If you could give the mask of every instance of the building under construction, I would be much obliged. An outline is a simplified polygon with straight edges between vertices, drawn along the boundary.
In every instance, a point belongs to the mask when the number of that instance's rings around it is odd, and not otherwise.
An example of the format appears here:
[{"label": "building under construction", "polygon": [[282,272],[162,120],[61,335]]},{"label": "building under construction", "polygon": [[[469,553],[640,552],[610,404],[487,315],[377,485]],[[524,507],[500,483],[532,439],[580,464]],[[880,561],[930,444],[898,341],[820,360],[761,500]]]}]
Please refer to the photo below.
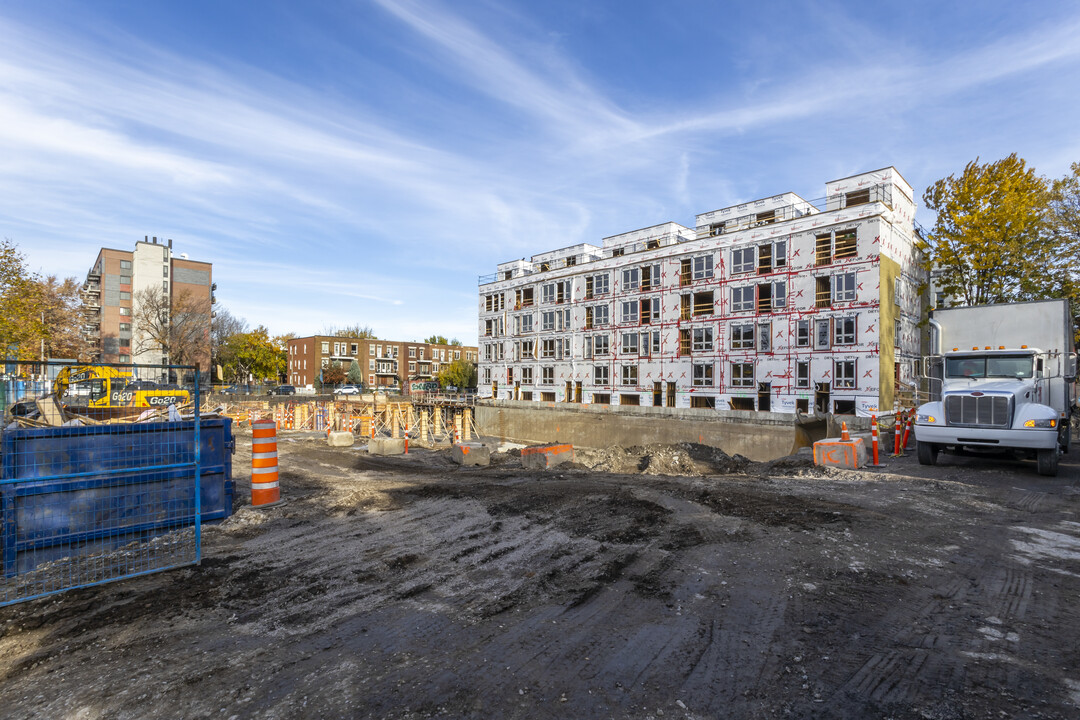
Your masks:
[{"label": "building under construction", "polygon": [[864,414],[878,408],[891,410],[899,394],[912,387],[918,370],[925,281],[915,234],[913,189],[893,167],[826,182],[825,198],[812,201],[787,193],[698,215],[693,229],[671,222],[606,238],[600,246],[581,244],[498,265],[496,274],[479,278],[480,395],[498,399],[793,412],[797,410]]}]

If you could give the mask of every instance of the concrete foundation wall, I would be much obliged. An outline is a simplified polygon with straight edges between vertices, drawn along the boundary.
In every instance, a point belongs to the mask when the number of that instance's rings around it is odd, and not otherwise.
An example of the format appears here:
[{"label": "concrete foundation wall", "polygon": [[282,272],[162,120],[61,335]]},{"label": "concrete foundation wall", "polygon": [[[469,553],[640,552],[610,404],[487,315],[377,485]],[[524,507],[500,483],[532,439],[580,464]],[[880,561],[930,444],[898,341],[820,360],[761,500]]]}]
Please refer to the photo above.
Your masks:
[{"label": "concrete foundation wall", "polygon": [[756,461],[771,460],[792,453],[795,444],[794,415],[789,413],[743,412],[726,412],[707,409],[687,409],[644,407],[593,407],[588,405],[541,403],[525,401],[497,401],[476,405],[475,421],[481,434],[504,441],[526,443],[569,443],[580,447],[600,448],[616,445],[627,446],[661,443],[696,442],[720,448],[728,454],[740,454]]}]

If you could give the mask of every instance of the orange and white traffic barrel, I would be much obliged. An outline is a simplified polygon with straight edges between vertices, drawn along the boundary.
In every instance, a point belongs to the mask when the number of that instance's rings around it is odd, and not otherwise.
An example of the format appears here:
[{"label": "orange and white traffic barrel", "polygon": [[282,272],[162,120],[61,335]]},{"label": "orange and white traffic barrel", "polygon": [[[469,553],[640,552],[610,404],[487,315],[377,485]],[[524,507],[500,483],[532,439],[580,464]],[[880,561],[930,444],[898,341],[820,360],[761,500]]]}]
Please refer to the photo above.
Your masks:
[{"label": "orange and white traffic barrel", "polygon": [[276,422],[270,419],[252,421],[252,464],[251,487],[252,503],[254,507],[273,505],[280,502],[277,443],[276,445]]}]

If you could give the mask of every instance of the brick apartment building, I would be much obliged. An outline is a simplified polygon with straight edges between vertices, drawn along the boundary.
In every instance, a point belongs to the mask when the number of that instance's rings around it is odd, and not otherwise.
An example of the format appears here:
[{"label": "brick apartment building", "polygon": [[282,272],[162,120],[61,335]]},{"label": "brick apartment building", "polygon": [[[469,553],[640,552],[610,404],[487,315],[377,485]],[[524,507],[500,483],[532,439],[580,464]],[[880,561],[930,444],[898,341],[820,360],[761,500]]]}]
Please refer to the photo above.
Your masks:
[{"label": "brick apartment building", "polygon": [[924,315],[926,274],[922,271],[914,228],[915,205],[911,186],[891,167],[825,183],[826,197],[815,202],[787,193],[697,215],[695,229],[672,222],[605,238],[601,246],[581,244],[498,265],[496,274],[479,278],[480,395],[503,399],[746,410],[858,412],[891,407],[898,391],[913,384],[921,354],[919,323]]},{"label": "brick apartment building", "polygon": [[317,335],[289,340],[287,347],[287,382],[297,386],[313,386],[319,382],[321,369],[332,362],[340,363],[347,372],[352,360],[356,360],[364,373],[367,386],[372,388],[408,392],[408,381],[433,381],[443,366],[459,359],[477,364],[479,350],[474,346],[448,345]]},{"label": "brick apartment building", "polygon": [[[137,336],[137,330],[133,330],[133,314],[137,312],[136,299],[142,289],[160,287],[169,297],[172,305],[187,292],[196,299],[206,301],[209,308],[215,302],[211,263],[189,260],[186,254],[173,255],[172,240],[147,239],[137,242],[133,251],[101,248],[82,288],[85,310],[85,333],[96,351],[92,359],[100,362],[150,364],[168,364],[169,358],[158,348],[150,347]],[[210,366],[209,337],[207,333],[206,351],[198,355],[197,363],[205,373]],[[209,333],[212,310],[205,325]]]}]

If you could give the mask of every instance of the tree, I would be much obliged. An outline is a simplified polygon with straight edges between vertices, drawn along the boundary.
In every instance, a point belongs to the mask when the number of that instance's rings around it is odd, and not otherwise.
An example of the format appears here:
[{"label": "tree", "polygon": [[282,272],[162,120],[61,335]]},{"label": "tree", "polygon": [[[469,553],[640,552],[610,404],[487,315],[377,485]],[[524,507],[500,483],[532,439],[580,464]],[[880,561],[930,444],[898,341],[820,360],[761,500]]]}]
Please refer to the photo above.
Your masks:
[{"label": "tree", "polygon": [[61,281],[54,275],[35,281],[33,289],[43,323],[44,350],[47,357],[60,358],[68,358],[84,361],[90,356],[90,345],[82,331],[84,315],[80,281],[72,276]]},{"label": "tree", "polygon": [[350,364],[347,375],[347,379],[350,384],[357,385],[361,385],[363,381],[363,372],[359,364],[356,359],[353,359]]},{"label": "tree", "polygon": [[335,385],[339,385],[344,383],[346,376],[346,372],[340,363],[332,362],[323,366],[321,379],[323,386]]},{"label": "tree", "polygon": [[[1051,192],[1049,224],[1054,243],[1055,258],[1052,264],[1065,270],[1059,278],[1060,291],[1059,296],[1070,298],[1074,317],[1080,316],[1080,267],[1077,267],[1076,260],[1080,255],[1080,163],[1072,163],[1070,174],[1053,182]],[[1077,340],[1080,341],[1080,324],[1077,324]]]},{"label": "tree", "polygon": [[447,339],[443,336],[439,335],[433,335],[423,340],[423,342],[429,344],[442,345],[446,345],[450,344]]},{"label": "tree", "polygon": [[1051,193],[1049,184],[1014,153],[999,161],[982,165],[976,160],[968,164],[962,174],[938,180],[925,191],[923,198],[928,208],[937,212],[937,218],[928,238],[927,260],[938,275],[944,292],[970,305],[1032,299],[1051,296],[1054,283],[1063,273],[1062,260],[1055,251],[1051,233],[1046,232]]},{"label": "tree", "polygon": [[182,290],[174,296],[158,287],[143,288],[135,294],[132,318],[134,343],[133,354],[159,351],[167,356],[170,364],[183,365],[205,364],[210,358],[210,321],[211,303],[209,297],[199,297],[187,290]]},{"label": "tree", "polygon": [[212,321],[211,342],[212,352],[215,357],[220,357],[221,350],[225,347],[227,341],[231,336],[248,332],[248,325],[246,320],[233,315],[228,309],[219,305],[214,308],[215,316]]},{"label": "tree", "polygon": [[16,356],[21,359],[31,359],[37,357],[41,351],[40,342],[44,335],[44,325],[41,314],[40,297],[35,285],[38,279],[27,270],[24,257],[17,249],[17,245],[8,238],[0,243],[0,354]]},{"label": "tree", "polygon": [[226,367],[226,376],[236,382],[246,382],[249,378],[259,381],[270,379],[276,381],[286,366],[284,353],[278,343],[270,338],[268,330],[264,326],[260,326],[253,331],[235,334],[227,338],[225,351],[230,359]]},{"label": "tree", "polygon": [[340,328],[332,326],[324,327],[322,334],[327,336],[366,339],[376,339],[376,336],[370,326],[351,325]]},{"label": "tree", "polygon": [[443,366],[437,378],[441,387],[455,386],[461,389],[477,386],[477,374],[476,365],[461,358]]}]

